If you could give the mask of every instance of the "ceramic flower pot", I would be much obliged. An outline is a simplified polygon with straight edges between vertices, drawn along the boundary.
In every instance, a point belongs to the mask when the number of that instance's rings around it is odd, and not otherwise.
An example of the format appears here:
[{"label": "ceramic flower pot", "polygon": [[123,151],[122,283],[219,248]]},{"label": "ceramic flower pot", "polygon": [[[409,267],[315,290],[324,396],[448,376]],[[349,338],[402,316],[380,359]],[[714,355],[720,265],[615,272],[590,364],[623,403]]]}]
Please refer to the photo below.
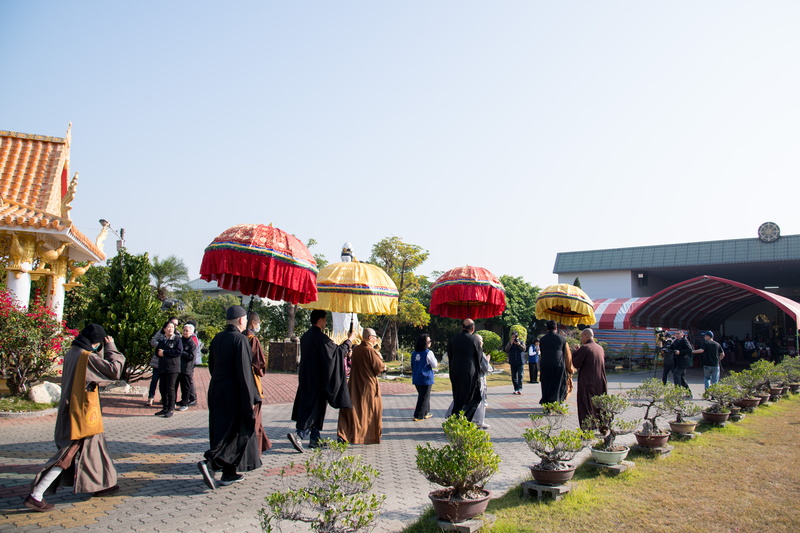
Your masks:
[{"label": "ceramic flower pot", "polygon": [[531,465],[530,469],[533,477],[536,482],[545,485],[561,485],[567,482],[573,477],[576,467],[572,465],[567,465],[569,468],[558,470],[545,470],[540,468],[539,465]]},{"label": "ceramic flower pot", "polygon": [[800,383],[790,383],[789,386],[790,390],[792,393],[796,393],[800,392]]},{"label": "ceramic flower pot", "polygon": [[769,393],[763,393],[765,394],[760,394],[756,395],[758,396],[760,400],[760,404],[764,404],[765,402],[769,401],[770,397],[770,395]]},{"label": "ceramic flower pot", "polygon": [[638,444],[641,446],[649,448],[659,448],[665,446],[671,434],[670,432],[665,432],[667,433],[661,434],[647,435],[638,433],[634,433]]},{"label": "ceramic flower pot", "polygon": [[681,435],[685,435],[693,433],[697,426],[698,422],[694,421],[685,421],[680,423],[671,421],[669,423],[672,432]]},{"label": "ceramic flower pot", "polygon": [[703,419],[707,422],[717,424],[721,424],[727,421],[730,416],[730,412],[720,413],[715,413],[703,411],[702,414]]},{"label": "ceramic flower pot", "polygon": [[757,397],[753,398],[744,398],[734,403],[734,405],[746,409],[751,409],[758,406],[761,402],[761,399]]},{"label": "ceramic flower pot", "polygon": [[617,451],[608,451],[591,448],[591,453],[595,462],[605,465],[616,465],[623,461],[627,456],[630,449],[629,447],[621,447],[624,449]]},{"label": "ceramic flower pot", "polygon": [[459,500],[450,498],[451,493],[450,489],[431,491],[428,496],[432,503],[436,515],[442,520],[456,523],[468,520],[485,512],[490,500],[491,494],[488,490],[483,490],[484,496],[478,499],[472,500]]}]

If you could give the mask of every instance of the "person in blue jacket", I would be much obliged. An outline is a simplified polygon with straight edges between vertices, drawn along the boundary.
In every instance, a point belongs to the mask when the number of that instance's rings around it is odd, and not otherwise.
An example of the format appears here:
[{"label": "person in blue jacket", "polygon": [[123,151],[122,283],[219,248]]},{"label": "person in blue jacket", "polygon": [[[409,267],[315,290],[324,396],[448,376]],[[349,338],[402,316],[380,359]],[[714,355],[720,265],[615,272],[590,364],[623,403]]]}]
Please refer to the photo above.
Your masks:
[{"label": "person in blue jacket", "polygon": [[416,388],[418,393],[418,397],[413,417],[416,422],[428,418],[433,416],[429,411],[430,407],[430,395],[432,387],[434,383],[434,370],[438,365],[437,360],[432,350],[430,350],[431,340],[428,334],[421,334],[416,341],[414,349],[411,356],[412,376],[412,383]]},{"label": "person in blue jacket", "polygon": [[539,341],[538,339],[529,345],[528,350],[529,383],[538,383],[538,377],[539,373],[538,368],[540,354]]}]

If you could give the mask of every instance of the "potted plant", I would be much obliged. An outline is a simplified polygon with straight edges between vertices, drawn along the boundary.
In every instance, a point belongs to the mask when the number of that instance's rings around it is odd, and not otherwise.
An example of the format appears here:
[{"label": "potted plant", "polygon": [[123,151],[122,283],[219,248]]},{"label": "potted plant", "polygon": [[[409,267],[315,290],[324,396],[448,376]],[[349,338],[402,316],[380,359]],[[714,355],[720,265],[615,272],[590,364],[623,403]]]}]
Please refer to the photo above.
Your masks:
[{"label": "potted plant", "polygon": [[763,379],[752,369],[746,369],[740,372],[732,372],[725,378],[733,381],[740,390],[743,397],[733,404],[740,407],[746,411],[750,412],[761,403],[761,398],[757,396],[760,385]]},{"label": "potted plant", "polygon": [[691,420],[687,420],[688,417],[695,416],[700,413],[702,409],[697,405],[678,395],[670,395],[665,402],[665,406],[667,410],[675,415],[675,421],[668,421],[671,430],[673,434],[682,435],[688,435],[693,433],[699,421]]},{"label": "potted plant", "polygon": [[800,389],[800,358],[794,357],[786,358],[779,364],[784,367],[784,371],[786,375],[786,381],[792,393],[797,393]]},{"label": "potted plant", "polygon": [[704,410],[702,414],[704,420],[711,423],[721,424],[728,420],[730,413],[730,406],[732,402],[736,400],[740,393],[734,386],[728,383],[719,382],[709,386],[707,390],[703,392],[703,398],[713,402],[711,406]]},{"label": "potted plant", "polygon": [[433,448],[430,443],[417,446],[416,463],[417,468],[430,482],[446,487],[429,493],[435,512],[439,518],[452,522],[461,522],[483,513],[488,505],[490,492],[484,489],[484,485],[499,469],[500,457],[494,450],[488,433],[480,429],[461,414],[447,418],[442,426],[449,443],[439,448]]},{"label": "potted plant", "polygon": [[579,452],[588,445],[594,437],[594,433],[588,430],[578,429],[562,429],[565,419],[568,414],[568,407],[562,403],[554,402],[542,404],[543,413],[529,415],[534,427],[526,429],[523,436],[531,451],[540,458],[540,463],[530,467],[533,477],[538,483],[550,485],[560,485],[572,478],[576,467],[567,463]]},{"label": "potted plant", "polygon": [[644,420],[641,431],[635,433],[638,445],[646,447],[655,448],[664,446],[669,438],[671,432],[658,428],[657,419],[669,411],[668,406],[675,398],[684,396],[684,390],[672,384],[663,384],[660,379],[650,378],[637,387],[628,391],[628,397],[632,399],[633,405],[645,408]]},{"label": "potted plant", "polygon": [[592,404],[598,409],[598,413],[586,419],[584,423],[584,429],[598,431],[602,437],[591,449],[592,456],[597,463],[608,465],[618,464],[626,458],[630,448],[626,446],[616,444],[615,440],[617,436],[628,434],[632,432],[638,427],[640,420],[623,420],[619,416],[631,407],[631,403],[626,398],[616,395],[609,395],[608,393],[592,397]]}]

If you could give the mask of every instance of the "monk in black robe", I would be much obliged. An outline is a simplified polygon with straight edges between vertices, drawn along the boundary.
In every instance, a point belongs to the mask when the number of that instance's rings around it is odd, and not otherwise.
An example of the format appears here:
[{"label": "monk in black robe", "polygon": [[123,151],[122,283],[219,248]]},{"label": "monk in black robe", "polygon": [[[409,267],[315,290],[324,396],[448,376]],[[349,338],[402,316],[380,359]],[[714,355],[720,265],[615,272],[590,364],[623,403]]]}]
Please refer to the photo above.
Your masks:
[{"label": "monk in black robe", "polygon": [[302,441],[310,437],[309,447],[314,448],[318,446],[328,403],[335,408],[351,408],[352,404],[347,386],[344,362],[345,355],[350,351],[355,335],[351,330],[349,337],[340,345],[336,345],[323,331],[327,324],[326,312],[322,310],[314,310],[311,314],[311,327],[300,339],[301,357],[298,374],[298,387],[293,407],[291,419],[296,422],[296,433],[287,433],[287,437],[297,451],[303,452]]},{"label": "monk in black robe", "polygon": [[542,393],[540,404],[565,401],[571,389],[571,376],[573,372],[569,347],[565,338],[556,332],[557,327],[555,321],[548,321],[546,325],[548,332],[540,338],[540,378]]},{"label": "monk in black robe", "polygon": [[263,401],[257,389],[252,369],[252,357],[247,337],[242,333],[246,325],[246,311],[240,306],[230,306],[226,312],[227,328],[215,336],[211,343],[208,363],[211,376],[208,393],[210,449],[204,453],[205,459],[197,464],[208,488],[215,489],[212,470],[223,470],[219,485],[226,486],[241,480],[244,476],[236,471],[249,471],[261,467],[260,451],[256,439],[255,406]]},{"label": "monk in black robe", "polygon": [[453,398],[453,414],[457,414],[462,411],[467,419],[472,421],[482,397],[480,382],[480,360],[482,356],[482,351],[479,339],[474,334],[474,322],[470,319],[465,319],[463,323],[461,332],[452,337],[448,345],[449,367]]},{"label": "monk in black robe", "polygon": [[577,403],[579,424],[583,427],[586,418],[595,417],[599,414],[597,409],[592,403],[592,397],[607,393],[607,382],[605,370],[605,363],[604,348],[595,342],[593,329],[587,328],[581,331],[581,340],[582,346],[573,354],[572,362],[575,369],[579,371],[577,391]]}]

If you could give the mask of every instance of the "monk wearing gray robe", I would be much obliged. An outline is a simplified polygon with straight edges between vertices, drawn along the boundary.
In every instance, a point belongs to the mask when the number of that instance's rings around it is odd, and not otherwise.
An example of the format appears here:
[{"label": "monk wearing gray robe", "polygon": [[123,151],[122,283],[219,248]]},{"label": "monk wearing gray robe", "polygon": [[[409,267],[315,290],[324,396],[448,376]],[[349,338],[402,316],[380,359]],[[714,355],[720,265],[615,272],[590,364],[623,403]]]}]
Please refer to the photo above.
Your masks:
[{"label": "monk wearing gray robe", "polygon": [[340,408],[337,433],[339,439],[354,444],[379,444],[382,436],[382,399],[378,376],[385,371],[386,367],[380,354],[374,347],[377,337],[374,330],[366,328],[363,335],[363,343],[353,348],[351,371],[348,386],[352,405],[350,409]]},{"label": "monk wearing gray robe", "polygon": [[44,494],[54,494],[59,486],[72,486],[75,493],[92,493],[96,496],[104,496],[118,491],[116,470],[106,444],[98,395],[98,385],[120,379],[125,361],[124,357],[116,348],[112,337],[108,336],[100,325],[92,324],[85,327],[75,339],[64,357],[62,391],[54,434],[55,441],[58,451],[35,478],[31,486],[31,493],[24,501],[25,506],[39,512],[53,511],[54,505],[44,500]]},{"label": "monk wearing gray robe", "polygon": [[574,354],[572,361],[574,368],[579,371],[577,390],[577,403],[579,424],[583,427],[585,420],[598,414],[598,410],[592,403],[592,397],[607,393],[607,382],[605,370],[605,358],[603,348],[595,342],[593,331],[589,328],[582,330],[580,338],[582,345]]}]

